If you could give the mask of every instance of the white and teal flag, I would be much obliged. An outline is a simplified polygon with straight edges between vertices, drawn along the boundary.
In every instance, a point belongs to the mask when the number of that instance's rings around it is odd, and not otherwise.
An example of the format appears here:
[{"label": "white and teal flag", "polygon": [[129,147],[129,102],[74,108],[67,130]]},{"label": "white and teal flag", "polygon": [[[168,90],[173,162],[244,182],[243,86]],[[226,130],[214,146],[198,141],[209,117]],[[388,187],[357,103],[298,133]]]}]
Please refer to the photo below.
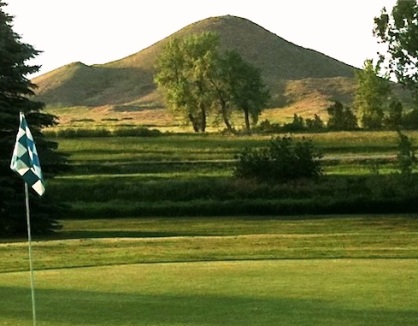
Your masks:
[{"label": "white and teal flag", "polygon": [[13,171],[17,172],[29,186],[33,188],[39,196],[43,195],[45,191],[44,183],[39,159],[35,144],[31,133],[26,121],[24,114],[21,111],[20,116],[20,123],[10,167]]}]

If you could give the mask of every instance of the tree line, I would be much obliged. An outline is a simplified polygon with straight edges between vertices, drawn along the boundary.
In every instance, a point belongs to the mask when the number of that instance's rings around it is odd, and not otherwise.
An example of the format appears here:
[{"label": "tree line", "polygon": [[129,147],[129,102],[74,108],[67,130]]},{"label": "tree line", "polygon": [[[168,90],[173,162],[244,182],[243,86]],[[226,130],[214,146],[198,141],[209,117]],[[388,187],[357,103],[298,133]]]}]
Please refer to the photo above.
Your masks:
[{"label": "tree line", "polygon": [[245,131],[252,129],[265,132],[283,131],[288,132],[296,131],[355,130],[361,129],[378,130],[418,129],[418,110],[404,112],[402,103],[394,96],[388,74],[382,76],[380,60],[376,65],[372,60],[366,60],[362,69],[355,72],[355,95],[351,108],[337,101],[327,108],[328,120],[326,124],[318,115],[307,119],[295,114],[292,122],[282,125],[263,121],[257,125],[260,115],[267,105],[270,98],[269,90],[262,80],[261,71],[247,62],[235,51],[219,52],[219,35],[214,32],[204,32],[170,40],[156,61],[155,82],[164,95],[168,108],[186,124],[191,124],[195,132],[205,132],[209,116],[217,123],[223,122],[228,131],[235,133],[234,116],[242,114],[245,124]]}]

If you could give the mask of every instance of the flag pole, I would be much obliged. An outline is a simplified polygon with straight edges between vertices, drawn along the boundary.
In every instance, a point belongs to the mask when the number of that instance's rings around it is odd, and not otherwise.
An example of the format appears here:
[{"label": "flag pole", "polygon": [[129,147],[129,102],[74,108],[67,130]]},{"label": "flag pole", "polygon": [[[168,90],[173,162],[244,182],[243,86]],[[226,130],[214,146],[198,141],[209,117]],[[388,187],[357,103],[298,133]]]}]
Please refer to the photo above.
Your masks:
[{"label": "flag pole", "polygon": [[32,259],[32,245],[30,219],[29,195],[28,186],[31,186],[39,196],[43,195],[45,191],[44,183],[39,159],[34,140],[27,123],[23,112],[19,112],[20,121],[19,128],[17,133],[16,140],[10,165],[10,168],[23,178],[25,186],[25,193],[26,215],[27,222],[28,244],[30,274],[31,286],[32,310],[33,316],[33,326],[36,326],[36,316],[35,293],[34,275]]},{"label": "flag pole", "polygon": [[32,307],[33,321],[33,326],[36,326],[36,313],[35,294],[34,273],[32,259],[32,241],[31,236],[30,217],[29,196],[28,188],[28,184],[24,181],[25,187],[25,192],[26,214],[27,225],[28,239],[28,248],[29,262],[30,270],[31,292]]}]

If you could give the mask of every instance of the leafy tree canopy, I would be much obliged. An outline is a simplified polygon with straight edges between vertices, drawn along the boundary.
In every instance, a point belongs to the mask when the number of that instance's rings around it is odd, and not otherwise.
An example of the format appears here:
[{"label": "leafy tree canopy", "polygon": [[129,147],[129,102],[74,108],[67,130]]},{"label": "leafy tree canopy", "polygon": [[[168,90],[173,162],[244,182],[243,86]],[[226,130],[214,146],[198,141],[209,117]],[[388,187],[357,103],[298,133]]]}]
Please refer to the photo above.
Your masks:
[{"label": "leafy tree canopy", "polygon": [[329,117],[328,121],[327,126],[330,130],[341,131],[348,131],[358,129],[357,118],[355,115],[350,109],[349,107],[344,107],[342,103],[337,100],[334,104],[328,107],[327,110]]},{"label": "leafy tree canopy", "polygon": [[260,70],[247,63],[236,51],[231,51],[221,54],[219,50],[219,35],[214,32],[204,32],[199,34],[186,35],[183,39],[171,39],[157,60],[155,82],[165,96],[168,107],[182,117],[184,121],[191,123],[195,131],[205,131],[207,118],[211,113],[216,116],[215,121],[222,120],[229,131],[235,132],[232,121],[233,111],[244,113],[245,128],[249,131],[251,123],[256,123],[263,107],[265,107],[270,97],[269,92],[262,80]]},{"label": "leafy tree canopy", "polygon": [[366,60],[363,69],[356,72],[356,91],[353,106],[356,111],[360,114],[363,127],[369,129],[382,129],[384,113],[383,108],[387,103],[391,92],[388,80],[379,76],[379,66],[374,66],[372,60]]},{"label": "leafy tree canopy", "polygon": [[387,55],[381,55],[380,64],[387,68],[389,73],[394,76],[397,80],[408,88],[414,91],[416,98],[418,95],[418,71],[417,67],[418,59],[418,5],[416,0],[398,0],[392,11],[389,13],[386,8],[383,8],[380,15],[374,19],[374,34],[378,41],[387,46]]}]

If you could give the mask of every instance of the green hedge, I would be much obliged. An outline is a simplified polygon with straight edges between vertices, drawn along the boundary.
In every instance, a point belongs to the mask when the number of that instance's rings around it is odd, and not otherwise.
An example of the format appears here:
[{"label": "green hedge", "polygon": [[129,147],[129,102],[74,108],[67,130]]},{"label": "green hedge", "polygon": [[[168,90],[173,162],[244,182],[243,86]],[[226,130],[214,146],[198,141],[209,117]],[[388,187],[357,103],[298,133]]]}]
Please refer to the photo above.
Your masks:
[{"label": "green hedge", "polygon": [[163,135],[159,130],[155,129],[150,129],[143,127],[118,127],[113,130],[106,128],[96,128],[92,129],[84,128],[68,128],[46,131],[45,130],[44,134],[49,137],[68,138],[76,138],[99,137],[109,137],[113,136],[122,137],[157,137]]},{"label": "green hedge", "polygon": [[294,200],[290,199],[284,200],[265,200],[261,199],[251,200],[229,200],[225,201],[207,200],[147,202],[113,201],[102,203],[93,203],[79,202],[73,203],[72,208],[64,218],[84,218],[88,219],[95,218],[147,217],[186,217],[209,216],[280,216],[311,215],[344,214],[378,214],[401,213],[418,213],[418,208],[416,204],[417,198],[368,201],[358,197],[344,200],[336,200],[331,198],[327,201],[319,202],[315,200],[307,199]]},{"label": "green hedge", "polygon": [[95,178],[89,182],[85,179],[63,180],[58,184],[49,186],[50,193],[62,202],[66,202],[71,207],[68,216],[88,218],[99,217],[156,216],[263,215],[271,215],[359,213],[418,213],[418,181],[416,176],[409,180],[403,180],[397,175],[376,176],[350,177],[327,176],[317,181],[306,180],[280,184],[259,183],[252,181],[236,180],[232,178],[196,178],[181,180],[145,180],[124,178],[120,180]]}]

